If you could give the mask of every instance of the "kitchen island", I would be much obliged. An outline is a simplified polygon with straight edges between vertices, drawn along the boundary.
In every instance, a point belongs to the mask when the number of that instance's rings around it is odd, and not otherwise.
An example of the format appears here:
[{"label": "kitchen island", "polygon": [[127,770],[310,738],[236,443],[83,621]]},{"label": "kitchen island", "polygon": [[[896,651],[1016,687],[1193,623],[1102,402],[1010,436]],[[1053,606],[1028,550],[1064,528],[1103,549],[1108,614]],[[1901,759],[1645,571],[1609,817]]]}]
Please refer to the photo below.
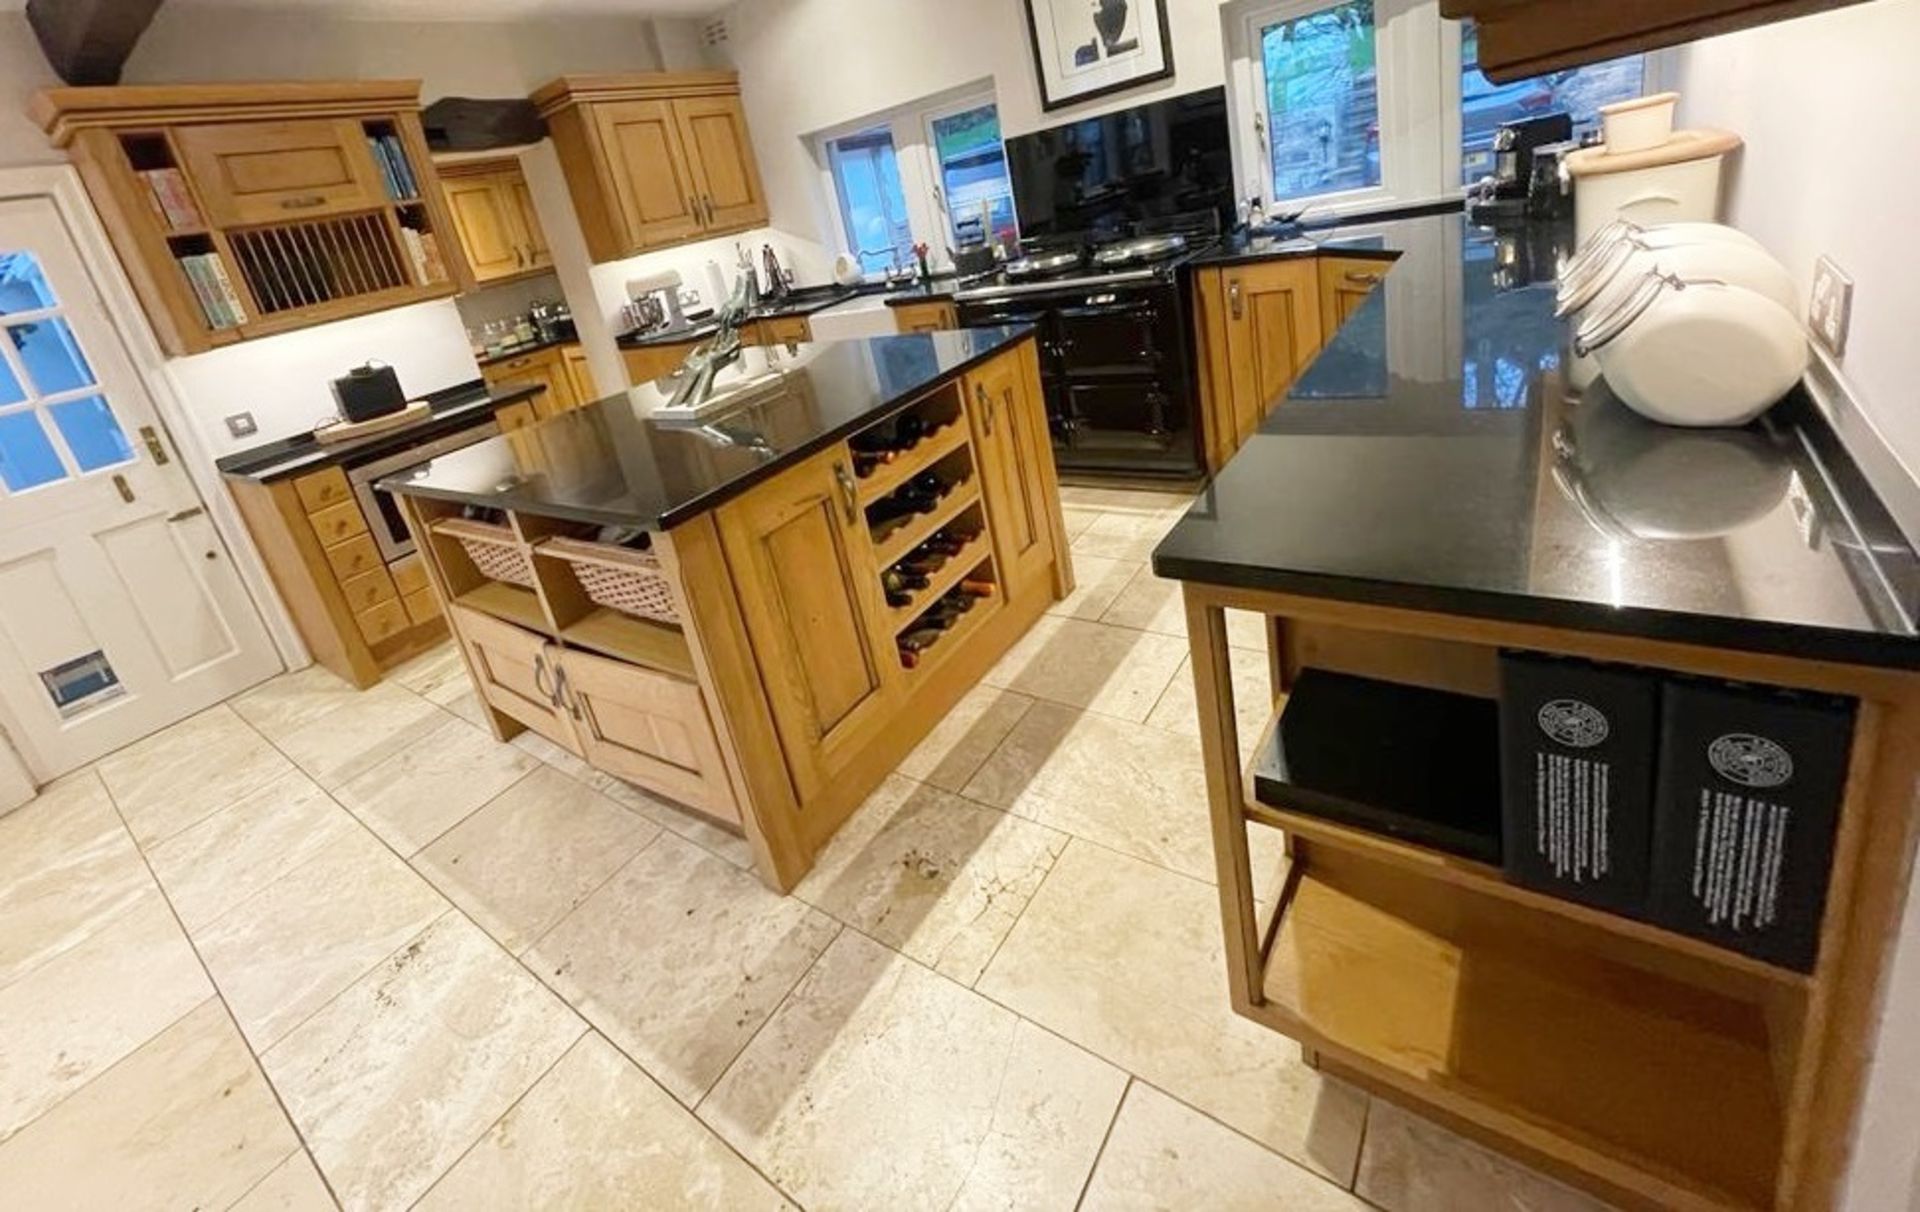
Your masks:
[{"label": "kitchen island", "polygon": [[846,817],[1054,601],[1072,590],[1072,572],[1028,329],[1004,328],[750,349],[719,378],[716,410],[669,421],[653,415],[666,399],[650,384],[468,448],[382,483],[402,500],[494,731],[504,740],[529,728],[603,770],[746,834],[763,880],[788,890]]},{"label": "kitchen island", "polygon": [[[1837,1204],[1914,847],[1914,791],[1920,767],[1920,559],[1811,399],[1798,393],[1744,430],[1665,430],[1631,414],[1570,357],[1550,278],[1565,232],[1551,228],[1476,229],[1452,213],[1340,232],[1398,258],[1154,553],[1155,573],[1184,583],[1233,1004],[1238,1013],[1299,1040],[1320,1067],[1630,1207],[1826,1209]],[[1656,914],[1611,911],[1516,883],[1500,863],[1258,794],[1261,778],[1306,777],[1298,737],[1463,735],[1490,755],[1505,653],[1575,658],[1691,686],[1745,684],[1841,698],[1855,714],[1808,965],[1788,964],[1663,924]],[[1224,609],[1268,615],[1273,710],[1247,770],[1231,678]],[[1284,831],[1290,858],[1275,886],[1256,884],[1247,831]],[[1343,708],[1309,691],[1345,673],[1391,689]],[[1422,719],[1413,687],[1448,692],[1453,718]],[[1393,790],[1392,770],[1346,770],[1341,781]]]}]

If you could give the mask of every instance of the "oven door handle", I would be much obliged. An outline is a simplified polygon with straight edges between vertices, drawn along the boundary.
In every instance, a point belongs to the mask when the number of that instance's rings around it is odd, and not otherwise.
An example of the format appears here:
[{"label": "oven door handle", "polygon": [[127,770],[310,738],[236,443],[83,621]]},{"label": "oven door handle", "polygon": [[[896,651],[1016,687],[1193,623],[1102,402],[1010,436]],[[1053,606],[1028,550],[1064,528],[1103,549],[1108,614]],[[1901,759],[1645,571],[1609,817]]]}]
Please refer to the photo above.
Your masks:
[{"label": "oven door handle", "polygon": [[1062,309],[1058,314],[1064,318],[1079,319],[1089,319],[1115,317],[1136,318],[1148,323],[1156,321],[1160,312],[1152,303],[1136,303],[1067,308]]}]

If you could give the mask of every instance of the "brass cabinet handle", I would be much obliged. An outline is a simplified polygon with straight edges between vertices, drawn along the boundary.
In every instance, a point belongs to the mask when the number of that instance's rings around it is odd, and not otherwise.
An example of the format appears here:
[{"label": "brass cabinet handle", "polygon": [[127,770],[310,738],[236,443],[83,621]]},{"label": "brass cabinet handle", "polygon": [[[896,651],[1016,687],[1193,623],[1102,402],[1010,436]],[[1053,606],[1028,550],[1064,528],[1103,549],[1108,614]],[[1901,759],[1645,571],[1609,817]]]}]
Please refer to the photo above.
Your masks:
[{"label": "brass cabinet handle", "polygon": [[714,205],[711,199],[710,195],[702,194],[701,197],[705,212],[705,221],[709,227],[712,225],[714,220]]},{"label": "brass cabinet handle", "polygon": [[1234,279],[1229,282],[1228,293],[1231,315],[1234,320],[1240,320],[1244,318],[1244,303],[1242,285],[1240,280]]},{"label": "brass cabinet handle", "polygon": [[518,267],[525,267],[526,263],[526,257],[524,251],[520,246],[516,245],[514,249]]},{"label": "brass cabinet handle", "polygon": [[1344,280],[1350,284],[1371,286],[1379,283],[1383,277],[1382,273],[1374,272],[1347,271],[1344,276]]},{"label": "brass cabinet handle", "polygon": [[834,473],[842,494],[844,514],[848,525],[856,525],[858,518],[857,490],[854,479],[843,462],[837,461],[834,464]]},{"label": "brass cabinet handle", "polygon": [[991,437],[994,429],[994,402],[991,396],[987,391],[984,384],[975,384],[975,395],[981,411],[983,431],[983,436]]},{"label": "brass cabinet handle", "polygon": [[546,697],[550,705],[558,708],[560,704],[554,690],[547,682],[547,668],[544,651],[535,655],[533,667],[534,671],[534,683],[536,690]]},{"label": "brass cabinet handle", "polygon": [[302,195],[281,199],[280,206],[284,209],[309,209],[325,205],[327,200],[324,195]]},{"label": "brass cabinet handle", "polygon": [[699,197],[695,195],[689,195],[688,200],[690,214],[696,223],[704,223]]},{"label": "brass cabinet handle", "polygon": [[566,666],[562,663],[555,663],[555,705],[564,707],[576,722],[584,717],[577,698],[572,692],[568,681]]}]

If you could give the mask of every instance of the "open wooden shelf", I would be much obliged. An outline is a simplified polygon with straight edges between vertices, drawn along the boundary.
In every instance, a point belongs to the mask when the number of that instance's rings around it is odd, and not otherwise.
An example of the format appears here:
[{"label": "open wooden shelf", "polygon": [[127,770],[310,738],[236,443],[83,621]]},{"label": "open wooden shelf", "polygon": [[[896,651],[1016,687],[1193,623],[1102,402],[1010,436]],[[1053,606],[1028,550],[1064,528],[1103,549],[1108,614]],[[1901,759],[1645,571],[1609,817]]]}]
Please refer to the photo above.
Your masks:
[{"label": "open wooden shelf", "polygon": [[870,505],[894,491],[914,476],[926,470],[947,455],[967,444],[969,433],[964,417],[949,422],[930,436],[925,437],[910,450],[904,452],[893,462],[879,465],[871,476],[859,482],[858,498],[862,507]]},{"label": "open wooden shelf", "polygon": [[963,580],[967,579],[990,558],[991,540],[984,530],[947,561],[938,571],[930,576],[927,588],[913,592],[911,602],[906,606],[891,609],[896,635],[910,627],[922,613]]},{"label": "open wooden shelf", "polygon": [[568,643],[689,680],[695,680],[695,668],[685,637],[678,628],[645,620],[603,607],[595,610],[580,620],[561,629],[561,638]]},{"label": "open wooden shelf", "polygon": [[1570,949],[1511,935],[1504,922],[1511,910],[1444,882],[1407,880],[1403,870],[1312,845],[1292,868],[1264,965],[1264,997],[1250,1015],[1320,1051],[1323,1061],[1406,1092],[1554,1162],[1593,1174],[1662,1207],[1772,1208],[1784,1133],[1766,1010],[1760,1000],[1742,1000]]},{"label": "open wooden shelf", "polygon": [[1001,608],[1003,597],[996,583],[996,593],[991,597],[978,599],[971,610],[964,614],[938,642],[922,652],[919,664],[913,668],[905,670],[905,676],[912,680],[924,679],[965,647],[969,638],[987,622]]},{"label": "open wooden shelf", "polygon": [[967,479],[956,484],[938,508],[931,512],[910,518],[888,533],[884,539],[875,539],[875,552],[878,565],[883,570],[891,567],[932,535],[981,499],[977,476],[970,474]]},{"label": "open wooden shelf", "polygon": [[499,581],[487,581],[455,598],[456,603],[531,630],[546,632],[549,627],[537,595],[532,589]]}]

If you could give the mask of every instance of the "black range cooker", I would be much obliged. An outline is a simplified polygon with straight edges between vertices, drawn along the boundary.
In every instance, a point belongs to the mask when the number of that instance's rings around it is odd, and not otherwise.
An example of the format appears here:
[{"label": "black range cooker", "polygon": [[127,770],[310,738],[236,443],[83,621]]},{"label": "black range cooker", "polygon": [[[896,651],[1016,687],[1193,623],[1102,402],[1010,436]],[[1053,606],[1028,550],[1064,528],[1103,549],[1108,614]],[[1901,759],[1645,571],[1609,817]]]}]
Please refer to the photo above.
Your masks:
[{"label": "black range cooker", "polygon": [[968,285],[954,295],[962,327],[1022,323],[1036,326],[1041,376],[1058,466],[1063,470],[1191,479],[1202,472],[1194,340],[1183,267],[1211,236],[1167,233],[1113,241],[1091,248],[1055,246],[1008,263],[1000,273]]}]

